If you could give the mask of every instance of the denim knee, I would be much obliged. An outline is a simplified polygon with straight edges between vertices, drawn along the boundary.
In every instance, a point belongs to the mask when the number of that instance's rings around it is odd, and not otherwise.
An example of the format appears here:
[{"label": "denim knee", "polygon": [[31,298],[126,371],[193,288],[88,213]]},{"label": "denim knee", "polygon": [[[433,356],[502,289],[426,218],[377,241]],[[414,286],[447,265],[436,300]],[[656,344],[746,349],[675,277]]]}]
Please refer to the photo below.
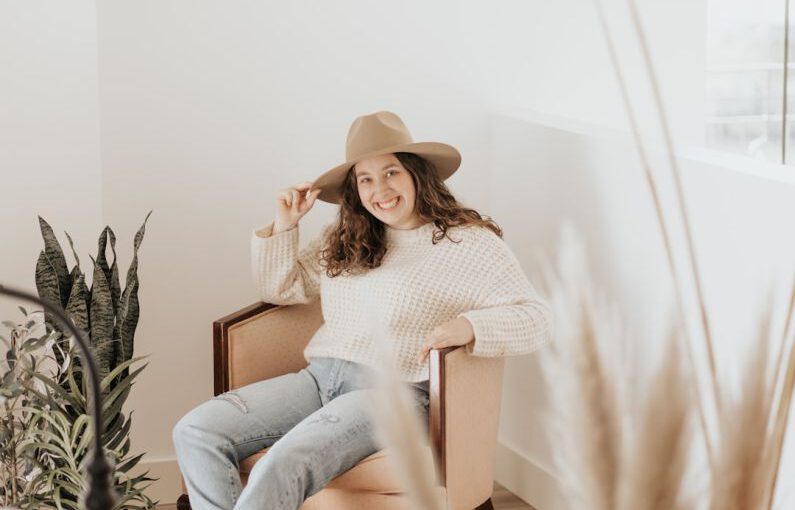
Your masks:
[{"label": "denim knee", "polygon": [[180,418],[172,429],[172,441],[175,446],[182,443],[192,435],[195,435],[196,430],[191,422],[190,414],[187,414]]},{"label": "denim knee", "polygon": [[314,486],[321,481],[317,478],[322,475],[316,472],[313,465],[317,462],[310,453],[284,450],[275,448],[268,451],[264,457],[258,461],[249,477],[261,477],[267,480],[268,485],[272,484],[281,491],[281,495],[289,499],[296,497],[302,500],[317,490]]},{"label": "denim knee", "polygon": [[193,409],[182,417],[174,426],[172,430],[172,440],[174,445],[195,442],[200,442],[205,444],[209,443],[215,434],[209,431],[207,425],[201,418],[200,414]]}]

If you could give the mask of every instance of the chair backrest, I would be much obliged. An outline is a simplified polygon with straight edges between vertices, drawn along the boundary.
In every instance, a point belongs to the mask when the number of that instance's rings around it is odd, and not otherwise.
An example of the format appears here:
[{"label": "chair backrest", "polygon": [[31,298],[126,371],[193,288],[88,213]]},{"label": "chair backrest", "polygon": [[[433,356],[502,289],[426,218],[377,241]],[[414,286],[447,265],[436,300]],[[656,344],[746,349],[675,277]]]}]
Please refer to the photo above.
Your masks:
[{"label": "chair backrest", "polygon": [[258,381],[297,371],[307,366],[303,352],[310,339],[323,323],[320,299],[311,303],[279,306],[273,306],[263,312],[236,323],[229,325],[226,331],[228,374],[228,387],[232,389]]}]

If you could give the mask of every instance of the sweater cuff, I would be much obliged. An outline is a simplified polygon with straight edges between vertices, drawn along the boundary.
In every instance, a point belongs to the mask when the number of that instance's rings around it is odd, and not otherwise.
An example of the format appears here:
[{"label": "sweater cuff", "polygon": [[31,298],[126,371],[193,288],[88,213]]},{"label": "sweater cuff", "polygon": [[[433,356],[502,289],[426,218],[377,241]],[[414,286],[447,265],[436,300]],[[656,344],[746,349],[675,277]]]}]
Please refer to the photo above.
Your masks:
[{"label": "sweater cuff", "polygon": [[274,234],[272,233],[273,223],[266,226],[252,231],[251,237],[252,259],[254,266],[258,272],[262,270],[264,262],[277,260],[285,257],[289,260],[298,255],[292,255],[298,253],[299,231],[297,227]]},{"label": "sweater cuff", "polygon": [[[271,223],[261,228],[254,230],[254,236],[261,238],[268,238],[274,236],[273,231],[275,227],[275,222],[271,222]],[[290,229],[274,234],[277,236],[286,232],[289,232],[297,229],[297,225]]]},{"label": "sweater cuff", "polygon": [[491,310],[471,310],[461,314],[457,317],[463,317],[469,321],[472,326],[475,339],[465,344],[466,352],[471,355],[485,357],[496,357],[505,355],[505,351],[504,346],[500,345],[494,338],[494,332],[489,329],[489,321],[494,319],[493,315]]}]

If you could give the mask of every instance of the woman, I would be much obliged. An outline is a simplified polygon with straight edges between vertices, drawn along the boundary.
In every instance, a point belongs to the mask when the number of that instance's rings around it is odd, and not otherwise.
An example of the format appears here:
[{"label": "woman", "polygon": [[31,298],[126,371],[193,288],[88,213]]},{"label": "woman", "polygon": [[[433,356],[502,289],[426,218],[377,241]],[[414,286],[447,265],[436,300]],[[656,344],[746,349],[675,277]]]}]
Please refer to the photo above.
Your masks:
[{"label": "woman", "polygon": [[[324,321],[303,352],[310,365],[300,371],[253,384],[213,398],[189,412],[174,428],[173,439],[193,509],[294,509],[338,475],[381,448],[374,438],[367,404],[376,363],[376,348],[365,311],[375,313],[388,332],[397,370],[413,390],[418,409],[427,421],[429,370],[427,356],[429,349],[465,345],[468,353],[481,357],[531,353],[549,340],[549,313],[502,237],[501,229],[491,220],[459,204],[443,182],[460,167],[460,153],[450,145],[433,142],[414,143],[405,125],[395,113],[383,111],[356,118],[348,133],[345,162],[311,181],[278,192],[276,220],[252,235],[252,271],[263,301],[277,304],[307,303],[320,297]],[[299,252],[298,223],[318,199],[341,205],[337,220]],[[238,461],[266,447],[271,449],[255,465],[243,490],[238,475]]]}]

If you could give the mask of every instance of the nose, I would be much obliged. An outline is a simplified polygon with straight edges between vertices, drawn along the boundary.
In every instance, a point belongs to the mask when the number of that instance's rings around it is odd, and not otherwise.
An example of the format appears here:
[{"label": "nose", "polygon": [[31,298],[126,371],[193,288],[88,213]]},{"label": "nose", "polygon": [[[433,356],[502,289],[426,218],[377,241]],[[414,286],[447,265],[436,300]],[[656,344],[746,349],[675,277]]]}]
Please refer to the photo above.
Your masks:
[{"label": "nose", "polygon": [[374,193],[377,198],[384,198],[387,194],[390,188],[386,182],[382,180],[378,180],[375,185]]}]

